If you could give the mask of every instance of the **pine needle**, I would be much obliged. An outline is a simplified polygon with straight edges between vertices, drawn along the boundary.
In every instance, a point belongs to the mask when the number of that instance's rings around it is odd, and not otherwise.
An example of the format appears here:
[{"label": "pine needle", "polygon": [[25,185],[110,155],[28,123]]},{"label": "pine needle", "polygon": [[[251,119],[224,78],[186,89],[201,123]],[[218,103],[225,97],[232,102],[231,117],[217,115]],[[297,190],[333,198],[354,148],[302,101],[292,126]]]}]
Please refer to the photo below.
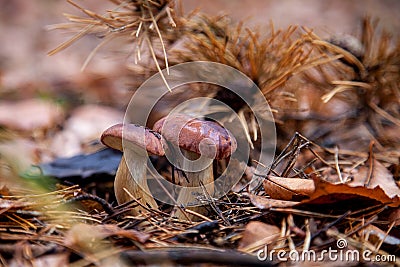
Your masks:
[{"label": "pine needle", "polygon": [[160,67],[155,54],[153,48],[152,44],[149,38],[146,35],[145,40],[147,41],[148,45],[149,48],[153,59],[156,65],[158,71],[164,83],[170,92],[172,91],[168,84],[162,71]]}]

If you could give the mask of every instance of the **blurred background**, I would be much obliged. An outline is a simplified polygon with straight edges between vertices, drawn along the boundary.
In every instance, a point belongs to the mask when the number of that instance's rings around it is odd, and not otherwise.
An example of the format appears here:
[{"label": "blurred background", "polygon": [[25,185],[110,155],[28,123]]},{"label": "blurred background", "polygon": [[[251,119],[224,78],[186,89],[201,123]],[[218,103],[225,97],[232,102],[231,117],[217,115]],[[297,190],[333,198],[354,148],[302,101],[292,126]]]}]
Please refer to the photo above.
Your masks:
[{"label": "blurred background", "polygon": [[[85,59],[90,52],[100,41],[94,37],[85,37],[63,52],[50,57],[45,54],[73,35],[64,31],[51,31],[45,30],[49,25],[68,22],[62,13],[82,15],[82,13],[64,0],[38,0],[34,1],[14,0],[1,0],[0,21],[1,42],[0,59],[0,93],[1,99],[15,98],[32,96],[39,91],[64,91],[64,94],[73,89],[89,94],[87,101],[95,102],[100,101],[110,101],[99,96],[104,87],[116,86],[120,91],[123,86],[123,81],[113,78],[120,76],[119,72],[124,71],[123,56],[110,55],[106,49],[101,49],[83,74],[80,70]],[[186,0],[181,3],[185,12],[189,12],[196,8],[210,15],[226,14],[235,22],[244,20],[247,27],[263,28],[268,26],[272,21],[276,28],[285,28],[291,25],[301,25],[312,29],[323,38],[333,33],[353,33],[359,30],[362,17],[368,15],[379,19],[383,27],[395,33],[400,29],[400,22],[398,15],[400,2],[395,0],[370,0],[360,1],[332,0],[320,1],[316,0],[294,1],[264,0],[250,0],[245,2],[238,0],[206,0],[200,1]],[[108,0],[86,0],[76,2],[89,9],[101,12],[112,6]],[[94,87],[98,93],[90,91]]]}]

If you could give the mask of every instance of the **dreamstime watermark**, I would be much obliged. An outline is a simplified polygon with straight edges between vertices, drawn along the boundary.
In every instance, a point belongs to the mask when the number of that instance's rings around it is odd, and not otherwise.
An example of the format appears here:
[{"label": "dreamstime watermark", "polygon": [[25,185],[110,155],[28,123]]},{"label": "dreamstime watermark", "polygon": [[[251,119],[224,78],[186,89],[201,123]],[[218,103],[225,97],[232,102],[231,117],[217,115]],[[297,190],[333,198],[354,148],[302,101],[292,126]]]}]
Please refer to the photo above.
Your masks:
[{"label": "dreamstime watermark", "polygon": [[312,250],[299,251],[295,250],[285,251],[287,250],[277,250],[273,249],[269,250],[267,245],[262,249],[257,252],[257,256],[258,260],[263,261],[271,261],[276,260],[286,262],[286,261],[301,262],[317,262],[330,261],[353,262],[396,262],[396,255],[383,255],[375,254],[370,250],[366,249],[366,250],[361,251],[354,249],[346,249],[348,245],[346,239],[338,239],[336,245],[337,249],[330,247],[326,249],[318,251]]},{"label": "dreamstime watermark", "polygon": [[[123,138],[123,144],[124,156],[129,169],[138,164],[147,165],[149,189],[141,188],[158,200],[173,205],[194,206],[202,204],[201,198],[218,198],[224,195],[239,181],[245,170],[245,166],[238,166],[232,162],[247,162],[253,145],[250,139],[248,124],[258,129],[253,135],[253,141],[257,139],[257,147],[261,149],[256,158],[252,157],[254,161],[263,163],[255,169],[260,174],[269,167],[273,160],[276,146],[276,137],[275,124],[271,110],[267,101],[261,91],[251,79],[241,72],[229,66],[213,62],[198,61],[179,64],[169,68],[169,73],[165,70],[152,76],[140,86],[132,97],[125,113],[124,124],[148,125],[148,121],[152,112],[162,110],[164,116],[178,114],[188,115],[192,118],[197,118],[215,121],[221,125],[230,132],[237,141],[237,149],[230,155],[230,159],[223,173],[218,177],[214,177],[214,182],[203,186],[191,187],[183,187],[170,182],[158,173],[144,149],[131,144]],[[191,172],[200,172],[213,164],[213,160],[208,159],[195,161],[181,155],[179,148],[172,148],[178,153],[170,153],[171,141],[165,153],[169,164],[180,171]],[[190,84],[209,84],[204,94],[186,92],[191,89]],[[181,191],[196,196],[196,200],[186,203],[179,203],[178,196]],[[233,96],[240,104],[243,109],[237,110],[238,103],[232,103],[232,101],[224,101],[224,97],[217,98],[216,95],[221,93],[229,96]],[[253,120],[248,123],[243,123],[245,114],[250,115]],[[143,184],[136,179],[144,179],[145,178],[132,176],[139,184]],[[145,134],[144,129],[141,137],[145,143]],[[190,166],[191,169],[186,169],[182,166]],[[230,105],[236,105],[236,109]],[[179,130],[175,136],[179,136]],[[169,85],[168,89],[165,82]]]}]

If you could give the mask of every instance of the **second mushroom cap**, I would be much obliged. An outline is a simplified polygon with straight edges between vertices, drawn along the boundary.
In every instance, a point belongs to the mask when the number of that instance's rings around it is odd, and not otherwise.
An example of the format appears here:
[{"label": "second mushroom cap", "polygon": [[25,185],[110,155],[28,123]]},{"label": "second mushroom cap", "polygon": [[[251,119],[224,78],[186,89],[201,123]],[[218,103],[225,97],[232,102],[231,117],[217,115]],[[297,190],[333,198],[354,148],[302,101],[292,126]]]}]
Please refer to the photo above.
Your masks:
[{"label": "second mushroom cap", "polygon": [[[237,148],[237,142],[233,135],[226,129],[216,122],[197,119],[183,114],[174,114],[163,118],[156,122],[153,127],[154,131],[161,133],[164,138],[172,143],[182,148],[205,156],[211,158],[221,159],[229,157]],[[201,148],[202,143],[205,145]]]}]

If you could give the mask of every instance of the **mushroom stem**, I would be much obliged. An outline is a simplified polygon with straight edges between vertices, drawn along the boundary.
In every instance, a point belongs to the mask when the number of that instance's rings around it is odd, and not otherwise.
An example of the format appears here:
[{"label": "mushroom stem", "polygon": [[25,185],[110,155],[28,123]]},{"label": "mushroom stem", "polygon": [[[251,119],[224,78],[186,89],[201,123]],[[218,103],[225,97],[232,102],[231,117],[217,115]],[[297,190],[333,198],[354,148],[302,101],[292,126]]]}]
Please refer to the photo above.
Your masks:
[{"label": "mushroom stem", "polygon": [[[198,202],[197,197],[199,196],[194,195],[189,191],[191,187],[199,187],[203,184],[205,185],[213,182],[214,180],[212,163],[203,170],[199,172],[185,172],[186,178],[182,179],[181,185],[182,187],[177,199],[177,203],[189,203]],[[198,158],[198,154],[190,151],[184,150],[183,155],[189,160],[184,162],[184,169],[191,169],[193,161]],[[184,214],[182,209],[175,207],[172,214],[179,219],[184,219],[188,218],[191,220],[195,220],[196,216],[192,214]],[[189,209],[201,214],[205,214],[205,208],[201,206],[194,206]],[[210,189],[213,190],[213,186],[208,188],[208,192],[211,196],[213,192],[210,192]]]},{"label": "mushroom stem", "polygon": [[[137,216],[146,209],[142,206],[149,206],[157,210],[157,203],[151,195],[147,183],[146,159],[147,155],[141,155],[135,152],[135,148],[141,148],[150,153],[156,155],[163,156],[164,152],[161,141],[162,137],[149,129],[144,127],[132,124],[117,124],[104,131],[101,137],[101,141],[107,146],[124,152],[123,156],[117,171],[114,184],[114,190],[118,203],[121,204],[130,201],[134,198],[141,204],[131,210],[131,214]],[[132,153],[128,154],[130,158],[127,159],[127,153],[130,148]],[[123,138],[126,142],[126,147],[123,147]]]},{"label": "mushroom stem", "polygon": [[[159,207],[153,197],[145,192],[150,192],[147,184],[146,173],[146,165],[140,164],[134,164],[129,170],[124,156],[122,156],[116,175],[114,183],[114,188],[116,197],[119,204],[125,203],[132,200],[132,196],[138,199],[139,203],[146,206],[156,209]],[[145,211],[145,209],[140,205],[131,210],[132,215],[136,216]],[[132,177],[142,177],[136,180]]]}]

